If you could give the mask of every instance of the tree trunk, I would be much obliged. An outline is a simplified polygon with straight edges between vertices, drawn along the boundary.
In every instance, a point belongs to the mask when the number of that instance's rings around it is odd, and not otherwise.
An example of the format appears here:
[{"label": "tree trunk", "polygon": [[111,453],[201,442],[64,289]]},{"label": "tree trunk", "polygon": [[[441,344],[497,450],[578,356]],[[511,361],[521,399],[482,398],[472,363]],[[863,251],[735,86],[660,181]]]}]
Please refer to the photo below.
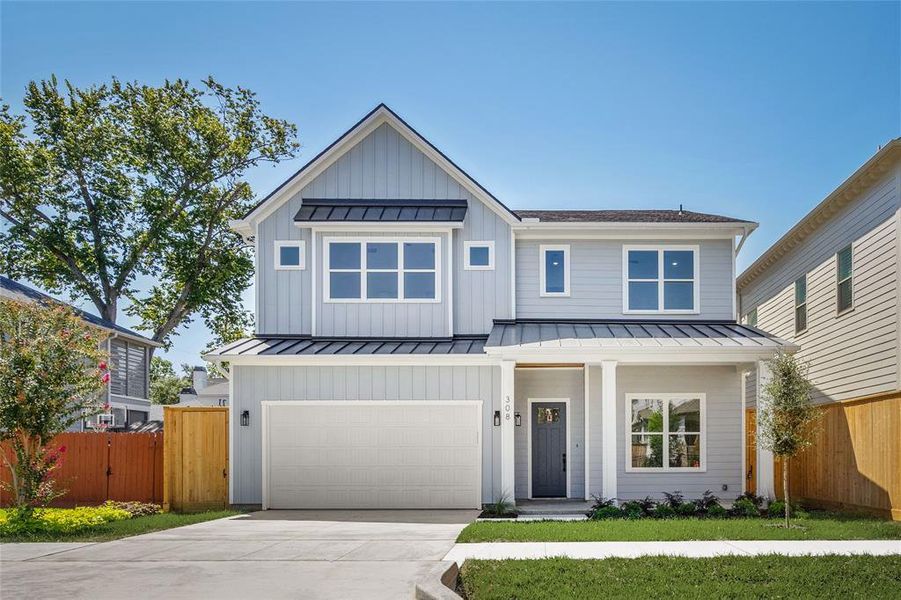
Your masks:
[{"label": "tree trunk", "polygon": [[784,505],[785,525],[787,529],[790,525],[790,507],[789,484],[789,457],[785,455],[782,459],[783,472],[782,476],[783,482]]}]

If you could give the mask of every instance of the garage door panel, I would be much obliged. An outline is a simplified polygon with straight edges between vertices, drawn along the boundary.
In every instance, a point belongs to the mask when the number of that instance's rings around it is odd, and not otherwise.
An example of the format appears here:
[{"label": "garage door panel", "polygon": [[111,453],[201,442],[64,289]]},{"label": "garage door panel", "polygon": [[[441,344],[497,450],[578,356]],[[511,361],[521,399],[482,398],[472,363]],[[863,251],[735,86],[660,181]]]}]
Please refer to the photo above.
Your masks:
[{"label": "garage door panel", "polygon": [[272,508],[475,508],[480,504],[481,462],[480,432],[481,404],[473,402],[422,402],[389,403],[373,402],[302,403],[267,404],[268,506]]}]

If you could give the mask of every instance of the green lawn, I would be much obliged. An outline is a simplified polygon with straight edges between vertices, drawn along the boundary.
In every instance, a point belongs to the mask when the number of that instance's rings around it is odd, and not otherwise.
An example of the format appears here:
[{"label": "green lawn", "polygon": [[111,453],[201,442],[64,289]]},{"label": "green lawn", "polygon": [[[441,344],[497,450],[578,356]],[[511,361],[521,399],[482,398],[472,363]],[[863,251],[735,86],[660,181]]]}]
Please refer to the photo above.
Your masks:
[{"label": "green lawn", "polygon": [[769,555],[756,557],[681,558],[670,557],[616,558],[601,560],[579,560],[560,558],[529,560],[467,560],[462,567],[461,578],[464,595],[468,600],[513,599],[521,600],[553,598],[557,600],[608,598],[779,598],[840,598],[901,599],[901,556],[842,556],[790,557]]},{"label": "green lawn", "polygon": [[527,522],[505,521],[481,521],[470,524],[459,535],[457,542],[528,541],[544,542],[599,541],[672,541],[697,540],[796,540],[901,539],[901,523],[863,517],[854,517],[823,513],[811,513],[808,517],[792,521],[798,528],[785,529],[779,526],[780,519],[713,519],[629,520],[617,519],[597,521],[535,521]]},{"label": "green lawn", "polygon": [[229,510],[220,510],[207,512],[184,514],[164,513],[105,523],[86,530],[68,534],[60,533],[44,533],[28,536],[6,536],[0,535],[0,542],[8,543],[15,542],[97,542],[108,541],[151,532],[173,528],[235,515],[241,513]]}]

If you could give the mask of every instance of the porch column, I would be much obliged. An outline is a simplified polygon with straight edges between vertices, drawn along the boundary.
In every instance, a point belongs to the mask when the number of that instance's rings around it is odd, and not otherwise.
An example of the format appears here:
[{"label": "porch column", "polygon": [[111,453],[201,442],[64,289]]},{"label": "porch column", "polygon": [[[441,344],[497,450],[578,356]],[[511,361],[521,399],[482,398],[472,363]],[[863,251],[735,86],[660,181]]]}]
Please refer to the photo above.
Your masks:
[{"label": "porch column", "polygon": [[761,422],[760,415],[768,400],[763,393],[763,388],[771,380],[771,371],[769,365],[766,361],[761,360],[757,362],[756,377],[756,407],[757,412],[756,425],[756,469],[757,473],[756,492],[759,495],[769,499],[775,498],[774,475],[775,476],[773,455],[771,451],[763,448],[761,432]]},{"label": "porch column", "polygon": [[601,414],[602,428],[602,497],[617,499],[616,441],[616,373],[617,361],[602,361],[602,384],[601,388],[602,394]]},{"label": "porch column", "polygon": [[511,503],[515,503],[515,484],[514,471],[515,467],[514,448],[514,397],[515,361],[503,360],[501,366],[501,495],[506,497]]}]

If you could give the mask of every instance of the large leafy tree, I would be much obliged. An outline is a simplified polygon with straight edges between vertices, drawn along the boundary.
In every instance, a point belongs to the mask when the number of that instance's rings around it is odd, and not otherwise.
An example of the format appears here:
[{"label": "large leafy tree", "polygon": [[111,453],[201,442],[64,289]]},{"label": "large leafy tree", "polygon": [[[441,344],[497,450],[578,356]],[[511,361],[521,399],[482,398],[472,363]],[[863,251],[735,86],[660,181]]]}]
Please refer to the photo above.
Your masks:
[{"label": "large leafy tree", "polygon": [[87,324],[70,308],[60,304],[21,303],[8,299],[0,299],[0,430],[0,441],[9,442],[14,458],[1,451],[4,464],[10,471],[13,500],[21,515],[27,516],[37,506],[44,505],[63,492],[57,489],[51,475],[60,463],[65,447],[48,448],[52,439],[83,418],[99,412],[103,407],[100,393],[109,380],[105,354],[99,347],[106,334]]},{"label": "large leafy tree", "polygon": [[220,340],[248,327],[250,316],[243,310],[239,296],[252,280],[252,260],[249,249],[227,224],[245,213],[252,204],[252,192],[244,177],[251,167],[292,157],[298,147],[294,125],[264,114],[254,93],[244,88],[228,89],[209,77],[198,89],[183,80],[168,81],[157,87],[113,79],[107,84],[80,88],[52,79],[29,84],[24,99],[25,115],[15,115],[7,105],[0,106],[0,216],[5,225],[0,232],[0,266],[13,277],[26,277],[55,292],[90,298],[101,316],[115,322],[123,299],[129,300],[125,312],[138,318],[154,339],[168,345],[177,326],[200,316]]},{"label": "large leafy tree", "polygon": [[178,403],[181,390],[191,385],[190,375],[190,366],[182,365],[183,376],[176,375],[172,362],[161,357],[155,356],[151,359],[150,368],[150,399],[153,404],[169,405]]}]

